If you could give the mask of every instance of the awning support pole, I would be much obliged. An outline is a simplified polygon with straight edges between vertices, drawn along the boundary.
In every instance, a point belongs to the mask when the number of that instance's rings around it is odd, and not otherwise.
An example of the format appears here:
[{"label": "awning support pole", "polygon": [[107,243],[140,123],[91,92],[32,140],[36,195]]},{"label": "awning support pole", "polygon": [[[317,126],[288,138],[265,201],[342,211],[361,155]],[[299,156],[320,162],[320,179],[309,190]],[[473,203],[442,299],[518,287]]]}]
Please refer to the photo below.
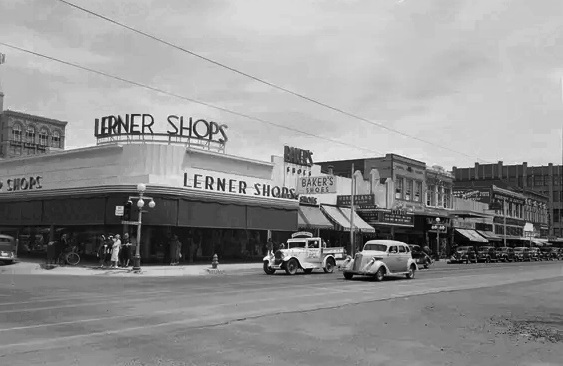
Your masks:
[{"label": "awning support pole", "polygon": [[351,172],[351,204],[350,209],[351,207],[350,222],[350,232],[351,252],[351,256],[354,257],[355,255],[355,246],[354,235],[355,231],[354,222],[354,202],[355,186],[354,167],[354,163],[352,163]]}]

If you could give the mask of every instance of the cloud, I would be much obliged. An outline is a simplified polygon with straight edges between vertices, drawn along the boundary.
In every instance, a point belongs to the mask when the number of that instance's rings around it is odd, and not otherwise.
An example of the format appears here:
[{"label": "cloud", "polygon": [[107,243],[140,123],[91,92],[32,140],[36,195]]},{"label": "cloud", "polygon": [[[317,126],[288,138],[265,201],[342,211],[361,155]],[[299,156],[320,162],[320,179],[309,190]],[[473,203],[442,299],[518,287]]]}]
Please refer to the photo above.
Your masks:
[{"label": "cloud", "polygon": [[[556,0],[532,4],[526,0],[476,2],[464,0],[342,2],[326,1],[168,1],[130,0],[122,2],[75,0],[76,3],[246,72],[344,110],[431,142],[426,144],[299,99],[56,2],[8,0],[0,3],[0,14],[4,15],[0,28],[0,40],[65,59],[178,94],[222,106],[263,119],[373,150],[373,153],[317,139],[87,73],[0,47],[0,52],[9,54],[3,81],[7,107],[69,121],[67,141],[72,147],[92,143],[94,137],[87,135],[95,118],[103,114],[150,113],[164,120],[167,114],[183,113],[219,120],[229,125],[229,153],[267,160],[271,154],[280,154],[285,143],[312,149],[317,160],[349,158],[394,152],[444,166],[472,166],[477,159],[545,165],[560,160],[560,147],[551,132],[560,128],[563,108],[561,81],[563,52],[559,45],[563,39],[561,4]],[[463,154],[441,149],[442,144]]]}]

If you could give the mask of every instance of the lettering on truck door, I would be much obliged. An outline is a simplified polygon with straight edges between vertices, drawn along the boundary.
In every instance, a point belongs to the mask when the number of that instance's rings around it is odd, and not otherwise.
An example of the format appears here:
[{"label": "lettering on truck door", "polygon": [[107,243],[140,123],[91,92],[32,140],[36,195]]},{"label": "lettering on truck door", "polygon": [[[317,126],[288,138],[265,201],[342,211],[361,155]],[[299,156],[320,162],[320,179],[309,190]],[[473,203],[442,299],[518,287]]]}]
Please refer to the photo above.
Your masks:
[{"label": "lettering on truck door", "polygon": [[308,241],[307,255],[307,258],[313,260],[319,260],[320,258],[320,240],[316,239]]}]

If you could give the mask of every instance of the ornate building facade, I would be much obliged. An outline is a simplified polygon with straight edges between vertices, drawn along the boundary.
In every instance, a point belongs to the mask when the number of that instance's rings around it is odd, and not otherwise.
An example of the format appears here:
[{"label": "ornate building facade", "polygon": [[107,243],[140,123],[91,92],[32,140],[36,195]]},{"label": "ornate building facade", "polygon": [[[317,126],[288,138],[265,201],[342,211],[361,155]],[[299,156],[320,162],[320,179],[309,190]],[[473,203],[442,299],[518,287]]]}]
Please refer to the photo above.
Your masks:
[{"label": "ornate building facade", "polygon": [[[9,110],[5,110],[0,109],[0,159],[6,159],[24,156],[43,154],[51,152],[64,150],[65,144],[65,135],[67,122],[52,119]],[[0,99],[4,97],[0,94]]]}]

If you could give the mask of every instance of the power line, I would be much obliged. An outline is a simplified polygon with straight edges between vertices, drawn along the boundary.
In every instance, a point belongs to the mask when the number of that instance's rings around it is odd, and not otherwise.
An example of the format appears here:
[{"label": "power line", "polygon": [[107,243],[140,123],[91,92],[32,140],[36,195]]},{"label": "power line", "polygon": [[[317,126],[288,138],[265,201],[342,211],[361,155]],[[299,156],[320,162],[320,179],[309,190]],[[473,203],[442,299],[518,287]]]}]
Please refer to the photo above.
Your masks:
[{"label": "power line", "polygon": [[296,92],[229,66],[175,44],[158,37],[134,28],[125,24],[65,0],[57,0],[60,2],[74,8],[99,18],[143,36],[181,51],[225,69],[253,80],[302,99],[347,116],[403,136],[409,138],[452,152],[471,158],[475,158],[482,162],[491,163],[476,156],[470,155],[436,143],[420,138],[390,127],[378,122],[375,122],[337,107],[335,107],[300,93]]},{"label": "power line", "polygon": [[384,153],[378,150],[365,148],[327,137],[320,136],[315,134],[269,121],[264,119],[239,112],[223,107],[184,96],[155,87],[145,84],[127,79],[87,67],[74,63],[43,54],[12,45],[4,42],[0,42],[1,45],[26,53],[53,61],[85,71],[113,79],[139,87],[164,94],[170,96],[218,110],[234,115],[287,130],[311,137],[320,139],[361,150],[384,155]]}]

